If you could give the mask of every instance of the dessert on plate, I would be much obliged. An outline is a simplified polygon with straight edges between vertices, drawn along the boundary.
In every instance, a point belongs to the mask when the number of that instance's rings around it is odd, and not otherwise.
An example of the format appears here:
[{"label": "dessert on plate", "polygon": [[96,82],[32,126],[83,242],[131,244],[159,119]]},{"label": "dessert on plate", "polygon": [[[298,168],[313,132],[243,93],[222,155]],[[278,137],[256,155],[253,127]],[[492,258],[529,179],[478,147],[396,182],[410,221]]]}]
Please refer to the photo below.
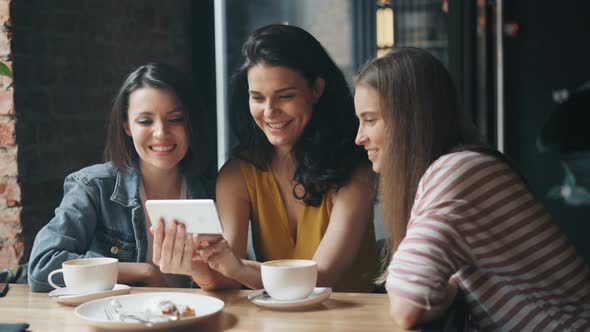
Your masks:
[{"label": "dessert on plate", "polygon": [[196,314],[193,308],[187,305],[180,304],[176,304],[169,299],[164,297],[155,297],[148,300],[144,305],[144,312],[149,315],[170,315],[175,316],[179,318],[194,317]]}]

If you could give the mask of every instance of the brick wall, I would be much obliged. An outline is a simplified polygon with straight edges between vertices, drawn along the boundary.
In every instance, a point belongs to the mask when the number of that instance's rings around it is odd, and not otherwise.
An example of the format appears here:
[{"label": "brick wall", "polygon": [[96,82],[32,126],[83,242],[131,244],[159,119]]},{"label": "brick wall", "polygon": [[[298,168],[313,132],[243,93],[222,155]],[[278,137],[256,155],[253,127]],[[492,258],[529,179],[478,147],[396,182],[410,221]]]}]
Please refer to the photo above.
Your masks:
[{"label": "brick wall", "polygon": [[[18,172],[17,165],[17,147],[15,139],[15,117],[13,96],[12,79],[5,76],[0,76],[0,261],[0,265],[16,265],[23,252],[23,243],[20,236],[21,232],[20,220],[21,202],[20,188],[17,179]],[[11,40],[10,27],[10,0],[0,0],[0,60],[10,67]]]},{"label": "brick wall", "polygon": [[[102,161],[108,115],[114,96],[126,73],[136,66],[153,61],[169,62],[189,71],[191,62],[190,18],[191,12],[190,0],[163,1],[157,0],[38,0],[16,1],[0,0],[0,26],[7,20],[9,3],[12,26],[12,53],[14,80],[12,89],[5,88],[10,82],[2,77],[0,82],[0,268],[27,261],[34,238],[39,229],[50,220],[62,197],[64,177],[71,172],[88,165]],[[3,31],[0,35],[0,57],[5,57],[11,48]],[[22,230],[22,240],[18,237]]]}]

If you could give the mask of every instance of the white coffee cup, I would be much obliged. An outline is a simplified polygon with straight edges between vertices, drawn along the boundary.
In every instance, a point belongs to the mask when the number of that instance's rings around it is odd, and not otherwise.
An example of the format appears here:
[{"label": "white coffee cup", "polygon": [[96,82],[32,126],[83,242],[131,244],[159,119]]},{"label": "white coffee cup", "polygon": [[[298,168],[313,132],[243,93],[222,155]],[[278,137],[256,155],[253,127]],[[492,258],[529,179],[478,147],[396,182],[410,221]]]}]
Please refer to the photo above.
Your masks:
[{"label": "white coffee cup", "polygon": [[97,258],[85,258],[72,260],[62,263],[62,268],[52,271],[48,276],[48,283],[55,288],[63,288],[52,281],[52,277],[58,273],[63,273],[63,277],[66,287],[74,293],[78,293],[82,294],[101,291],[112,290],[116,284],[118,275],[118,259],[114,258],[101,257]]},{"label": "white coffee cup", "polygon": [[273,299],[286,301],[303,299],[310,295],[313,291],[317,282],[317,263],[311,260],[289,259],[284,260],[278,260],[265,262],[261,264],[261,273],[263,285],[265,290]]}]

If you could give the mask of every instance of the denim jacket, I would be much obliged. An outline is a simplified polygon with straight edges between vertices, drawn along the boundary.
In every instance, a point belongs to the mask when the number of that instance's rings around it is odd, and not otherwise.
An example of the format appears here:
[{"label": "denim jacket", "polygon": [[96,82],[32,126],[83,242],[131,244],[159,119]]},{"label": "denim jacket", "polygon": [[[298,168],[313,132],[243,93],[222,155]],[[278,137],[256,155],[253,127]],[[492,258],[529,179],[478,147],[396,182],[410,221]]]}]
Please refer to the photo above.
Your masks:
[{"label": "denim jacket", "polygon": [[[73,259],[104,256],[117,258],[122,262],[145,262],[147,255],[147,230],[139,193],[140,175],[136,168],[128,168],[126,173],[121,172],[110,162],[84,168],[66,177],[64,184],[64,195],[61,203],[55,211],[55,216],[36,236],[28,265],[29,283],[32,292],[49,291],[53,289],[47,282],[47,277],[50,272],[61,267],[63,262]],[[187,198],[212,198],[209,182],[203,178],[187,177]],[[62,274],[53,277],[55,282],[63,285]]]}]

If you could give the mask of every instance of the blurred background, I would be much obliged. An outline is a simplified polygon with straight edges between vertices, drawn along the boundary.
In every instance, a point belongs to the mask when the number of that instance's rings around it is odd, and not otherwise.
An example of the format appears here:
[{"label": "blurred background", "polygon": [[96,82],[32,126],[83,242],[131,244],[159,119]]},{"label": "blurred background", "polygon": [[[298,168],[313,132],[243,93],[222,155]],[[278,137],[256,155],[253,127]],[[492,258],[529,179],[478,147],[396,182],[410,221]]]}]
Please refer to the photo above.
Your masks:
[{"label": "blurred background", "polygon": [[362,64],[394,47],[413,46],[426,48],[446,64],[459,88],[464,106],[489,144],[505,152],[526,176],[533,191],[547,206],[561,227],[588,262],[590,254],[590,200],[584,199],[590,177],[588,115],[590,107],[583,97],[590,86],[590,47],[588,41],[590,3],[567,0],[558,2],[524,0],[502,1],[468,0],[206,0],[144,1],[122,0],[0,0],[0,59],[12,68],[13,77],[0,77],[0,269],[26,263],[36,232],[51,219],[63,193],[63,181],[66,175],[85,166],[102,161],[108,115],[117,89],[128,71],[147,62],[168,62],[192,74],[207,112],[206,120],[211,140],[211,152],[220,167],[234,141],[227,120],[228,82],[239,61],[240,46],[254,29],[272,23],[299,25],[312,33],[326,48],[349,80]]}]

